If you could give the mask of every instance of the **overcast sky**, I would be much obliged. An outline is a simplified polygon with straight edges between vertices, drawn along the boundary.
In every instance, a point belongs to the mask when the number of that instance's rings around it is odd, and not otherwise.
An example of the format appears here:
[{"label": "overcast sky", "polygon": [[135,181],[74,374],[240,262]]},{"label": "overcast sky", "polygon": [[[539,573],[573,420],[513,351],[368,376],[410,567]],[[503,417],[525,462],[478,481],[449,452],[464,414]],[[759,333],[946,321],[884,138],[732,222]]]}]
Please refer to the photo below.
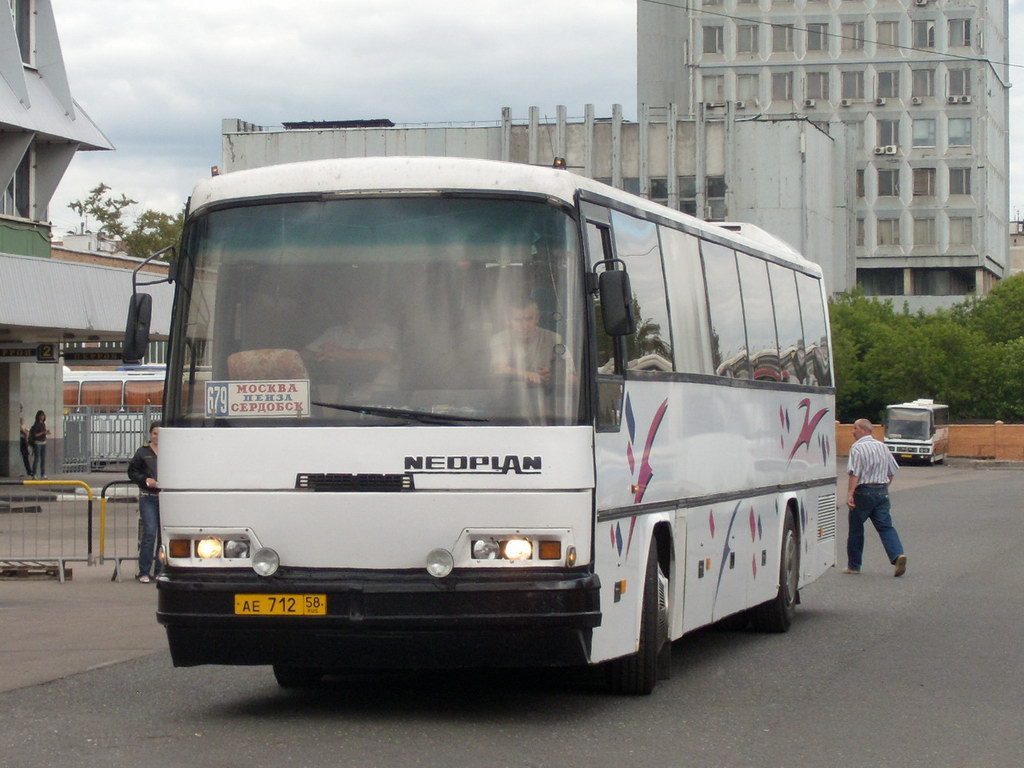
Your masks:
[{"label": "overcast sky", "polygon": [[[278,126],[284,121],[388,118],[397,123],[497,122],[502,106],[512,107],[514,119],[526,118],[529,105],[553,118],[556,104],[566,104],[570,117],[582,116],[584,104],[593,103],[599,116],[610,115],[612,104],[621,103],[628,118],[636,115],[636,0],[307,0],[296,4],[267,0],[52,0],[73,96],[115,146],[114,152],[79,152],[52,200],[49,212],[57,234],[77,226],[79,218],[66,207],[101,181],[139,202],[134,214],[148,207],[173,213],[180,209],[194,184],[220,162],[220,119],[237,117],[260,125]],[[1011,69],[1011,114],[1020,118],[1012,126],[1011,145],[1024,146],[1024,69]],[[1024,209],[1024,151],[1011,151],[1011,211]],[[1011,0],[1011,30],[1024,31],[1024,0]],[[1024,54],[1013,50],[1010,61],[1024,63]]]}]

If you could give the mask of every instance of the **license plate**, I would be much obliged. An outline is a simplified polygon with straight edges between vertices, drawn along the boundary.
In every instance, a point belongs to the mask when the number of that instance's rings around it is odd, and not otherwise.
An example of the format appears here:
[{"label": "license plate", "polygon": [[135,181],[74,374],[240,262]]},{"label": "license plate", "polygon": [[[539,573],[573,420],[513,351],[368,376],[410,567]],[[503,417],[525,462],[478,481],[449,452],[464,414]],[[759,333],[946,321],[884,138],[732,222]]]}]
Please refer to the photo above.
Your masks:
[{"label": "license plate", "polygon": [[239,615],[282,616],[311,616],[326,615],[327,599],[325,594],[261,594],[236,594],[234,598],[234,614]]},{"label": "license plate", "polygon": [[914,455],[910,454],[900,454],[901,459],[902,458],[909,459],[914,458]]}]

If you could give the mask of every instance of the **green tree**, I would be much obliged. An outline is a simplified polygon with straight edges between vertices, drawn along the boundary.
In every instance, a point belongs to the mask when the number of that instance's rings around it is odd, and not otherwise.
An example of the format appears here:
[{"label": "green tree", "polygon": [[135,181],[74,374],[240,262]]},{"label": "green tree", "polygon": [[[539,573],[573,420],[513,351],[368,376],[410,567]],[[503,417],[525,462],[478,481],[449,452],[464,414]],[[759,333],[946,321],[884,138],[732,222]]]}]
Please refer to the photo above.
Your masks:
[{"label": "green tree", "polygon": [[76,213],[86,219],[87,225],[90,218],[99,224],[97,235],[116,242],[126,254],[136,258],[145,258],[170,245],[175,245],[180,241],[184,220],[184,207],[176,216],[147,208],[131,222],[126,221],[128,208],[138,202],[122,194],[118,197],[111,195],[109,186],[101,182],[84,199],[71,202],[68,207]]},{"label": "green tree", "polygon": [[138,202],[122,194],[118,199],[108,194],[112,188],[101,182],[84,199],[71,202],[67,206],[74,212],[86,219],[87,225],[90,217],[98,223],[97,234],[112,240],[121,240],[127,232],[127,228],[124,222],[125,209]]}]

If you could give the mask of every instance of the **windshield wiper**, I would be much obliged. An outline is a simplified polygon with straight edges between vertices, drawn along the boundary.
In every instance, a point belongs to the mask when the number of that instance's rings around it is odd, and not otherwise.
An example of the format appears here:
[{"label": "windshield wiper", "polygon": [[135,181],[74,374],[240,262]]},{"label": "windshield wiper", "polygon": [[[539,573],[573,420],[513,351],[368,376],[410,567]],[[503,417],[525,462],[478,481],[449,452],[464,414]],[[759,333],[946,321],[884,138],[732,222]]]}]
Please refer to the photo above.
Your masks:
[{"label": "windshield wiper", "polygon": [[453,414],[441,414],[423,411],[408,409],[361,405],[355,405],[319,402],[313,401],[312,405],[338,410],[348,411],[360,414],[382,416],[392,418],[408,418],[428,424],[442,424],[456,422],[489,422],[489,419]]}]

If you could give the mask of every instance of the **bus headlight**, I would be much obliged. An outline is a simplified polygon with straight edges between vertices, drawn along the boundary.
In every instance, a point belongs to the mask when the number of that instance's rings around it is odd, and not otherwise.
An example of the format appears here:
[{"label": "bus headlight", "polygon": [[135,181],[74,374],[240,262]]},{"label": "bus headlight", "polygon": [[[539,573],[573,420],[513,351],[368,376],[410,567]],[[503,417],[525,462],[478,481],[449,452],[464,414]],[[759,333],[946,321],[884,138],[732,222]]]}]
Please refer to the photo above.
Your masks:
[{"label": "bus headlight", "polygon": [[224,542],[223,551],[223,557],[227,559],[235,559],[248,558],[250,550],[249,541],[242,539],[229,539]]},{"label": "bus headlight", "polygon": [[454,559],[452,554],[448,550],[441,548],[436,548],[429,552],[426,559],[426,569],[430,575],[436,578],[443,578],[449,575],[453,569],[454,565]]},{"label": "bus headlight", "polygon": [[222,542],[216,538],[204,538],[197,541],[195,547],[196,556],[202,559],[211,559],[221,557],[223,550]]},{"label": "bus headlight", "polygon": [[256,574],[261,576],[268,577],[273,575],[278,570],[280,563],[280,559],[278,553],[272,549],[266,547],[262,547],[253,554],[252,561],[252,567]]},{"label": "bus headlight", "polygon": [[527,560],[532,558],[533,550],[533,545],[528,539],[520,538],[510,538],[503,543],[503,555],[505,559],[512,560]]},{"label": "bus headlight", "polygon": [[498,542],[493,539],[480,539],[473,540],[471,545],[472,555],[473,559],[488,560],[497,559],[500,555],[500,546]]}]

